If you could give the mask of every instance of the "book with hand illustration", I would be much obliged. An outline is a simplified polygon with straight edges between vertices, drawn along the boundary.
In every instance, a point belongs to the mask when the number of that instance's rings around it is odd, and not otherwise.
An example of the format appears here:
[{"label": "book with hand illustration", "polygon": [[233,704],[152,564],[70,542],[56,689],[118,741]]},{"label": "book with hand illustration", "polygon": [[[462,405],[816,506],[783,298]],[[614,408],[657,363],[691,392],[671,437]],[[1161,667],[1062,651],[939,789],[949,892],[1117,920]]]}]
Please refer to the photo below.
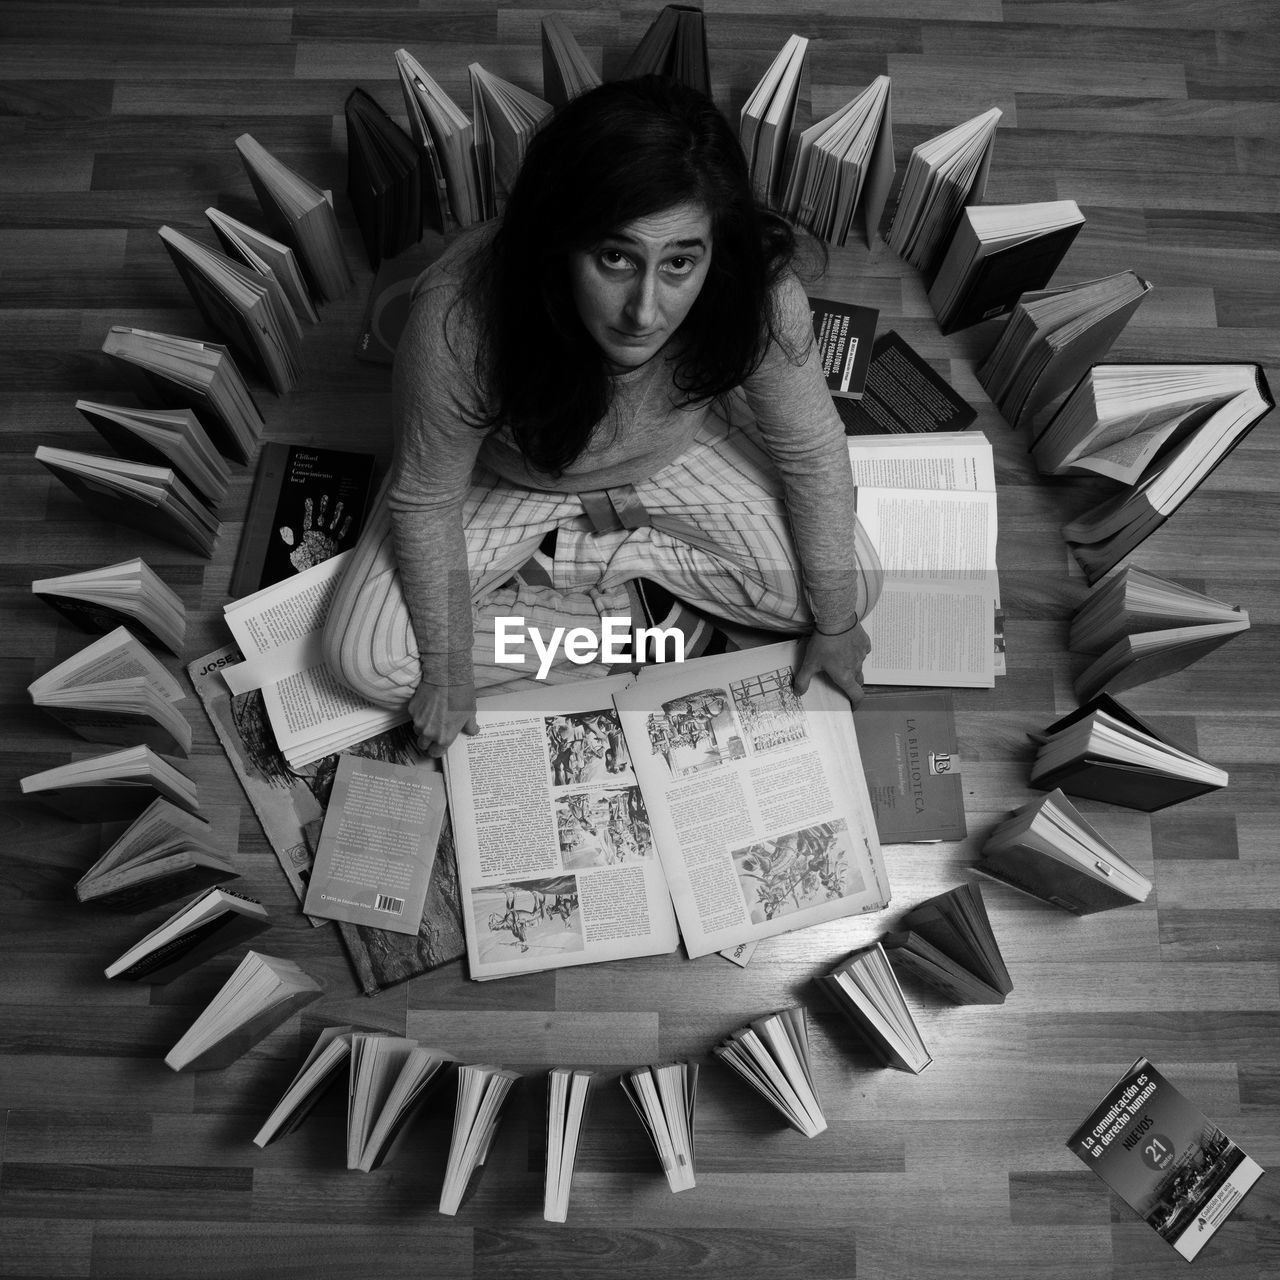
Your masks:
[{"label": "book with hand illustration", "polygon": [[148,745],[159,751],[177,751],[185,756],[191,748],[192,726],[174,704],[186,697],[182,686],[154,656],[123,627],[118,627],[46,672],[27,687],[31,700],[88,741],[125,745]]},{"label": "book with hand illustration", "polygon": [[238,1059],[297,1012],[321,997],[325,988],[293,961],[250,950],[202,1012],[163,1059],[173,1071],[222,1069]]},{"label": "book with hand illustration", "polygon": [[1181,670],[1250,628],[1248,612],[1132,565],[1127,565],[1097,583],[1072,618],[1068,642],[1070,650],[1100,655],[1075,679],[1075,694],[1083,702],[1102,692],[1114,694]]},{"label": "book with hand illustration", "polygon": [[642,1066],[619,1076],[619,1083],[643,1125],[657,1154],[670,1188],[674,1193],[695,1187],[694,1140],[698,1064],[689,1060]]},{"label": "book with hand illustration", "polygon": [[627,79],[653,74],[669,76],[710,97],[712,94],[704,11],[694,5],[668,4],[658,14],[647,29],[630,56],[620,78]]},{"label": "book with hand illustration", "polygon": [[170,408],[176,406],[192,408],[220,453],[236,462],[248,463],[265,429],[265,422],[229,350],[223,345],[113,324],[101,346],[144,404]]},{"label": "book with hand illustration", "polygon": [[881,943],[877,942],[854,951],[840,966],[814,979],[835,1007],[858,1031],[872,1053],[883,1065],[918,1074],[931,1063],[932,1058],[921,1036]]},{"label": "book with hand illustration", "polygon": [[1085,222],[1074,200],[1010,205],[972,206],[963,210],[929,288],[928,297],[944,336],[1011,310],[1021,294],[1045,287]]},{"label": "book with hand illustration", "polygon": [[84,503],[97,516],[152,535],[207,558],[212,556],[222,524],[172,468],[42,445],[35,450],[35,459]]},{"label": "book with hand illustration", "polygon": [[1135,1061],[1067,1140],[1066,1146],[1187,1261],[1194,1260],[1265,1171],[1156,1069],[1144,1056]]},{"label": "book with hand illustration", "polygon": [[956,392],[942,376],[893,329],[875,337],[864,381],[863,393],[856,401],[836,400],[836,406],[848,435],[887,433],[897,434],[960,431],[969,426],[977,416],[976,410]]},{"label": "book with hand illustration", "polygon": [[886,243],[908,263],[931,275],[964,207],[982,202],[993,156],[997,126],[1003,112],[995,107],[913,148],[909,158],[894,215],[886,235]]},{"label": "book with hand illustration", "polygon": [[891,965],[905,970],[958,1004],[1000,1004],[1014,987],[994,935],[979,885],[966,883],[927,900],[908,912],[898,923],[896,929],[881,940]]},{"label": "book with hand illustration", "polygon": [[125,459],[160,467],[171,467],[182,482],[213,509],[225,501],[231,478],[230,468],[213,444],[193,410],[189,408],[163,410],[127,407],[78,399],[75,406],[115,453]]},{"label": "book with hand illustration", "polygon": [[276,393],[291,391],[299,379],[301,359],[301,327],[275,275],[262,275],[225,254],[210,248],[167,225],[160,227],[159,236],[195,304],[207,323],[225,338],[230,346],[255,366]]},{"label": "book with hand illustration", "polygon": [[290,1134],[304,1122],[327,1091],[339,1080],[341,1071],[348,1063],[355,1029],[351,1026],[327,1026],[321,1030],[303,1062],[253,1138],[255,1145],[264,1147]]},{"label": "book with hand illustration", "polygon": [[215,207],[207,207],[205,213],[226,254],[241,261],[261,276],[274,278],[282,290],[298,322],[318,323],[319,316],[293,248]]},{"label": "book with hand illustration", "polygon": [[365,245],[370,267],[376,270],[382,259],[396,255],[420,239],[423,226],[423,179],[419,152],[413,140],[371,95],[358,86],[351,91],[344,105],[348,154],[348,193]]},{"label": "book with hand illustration", "polygon": [[1032,454],[1038,468],[1047,475],[1081,471],[1097,474],[1126,487],[1063,527],[1064,536],[1090,583],[1096,582],[1161,526],[1274,406],[1274,400],[1260,364],[1116,364],[1094,366],[1080,381],[1033,444]]},{"label": "book with hand illustration", "polygon": [[368,1172],[380,1166],[391,1154],[452,1058],[438,1050],[421,1046],[413,1039],[389,1035],[356,1033],[350,1039],[347,1147],[347,1169]]},{"label": "book with hand illustration", "polygon": [[805,1012],[803,1006],[793,1006],[757,1019],[736,1031],[712,1050],[714,1056],[735,1072],[777,1109],[792,1127],[806,1137],[813,1138],[828,1128],[813,1081]]},{"label": "book with hand illustration", "polygon": [[529,142],[539,126],[551,112],[552,106],[528,91],[489,72],[477,62],[468,66],[471,81],[475,160],[479,178],[483,212],[486,218],[495,217],[501,212],[514,185]]},{"label": "book with hand illustration", "polygon": [[219,806],[210,810],[208,821],[164,799],[156,799],[138,816],[76,883],[75,894],[79,902],[115,910],[137,912],[239,877],[235,864],[240,813],[238,806]]},{"label": "book with hand illustration", "polygon": [[878,309],[840,301],[810,297],[809,302],[814,334],[829,392],[839,407],[841,401],[856,401],[862,398],[872,357],[872,346],[879,314]]},{"label": "book with hand illustration", "polygon": [[270,230],[293,247],[298,256],[311,293],[321,301],[333,301],[345,296],[353,283],[333,206],[327,193],[284,164],[249,133],[236,137],[235,145]]},{"label": "book with hand illustration", "polygon": [[462,1202],[473,1174],[486,1160],[502,1116],[502,1112],[512,1087],[521,1078],[517,1071],[490,1064],[461,1064],[457,1070],[457,1098],[453,1128],[439,1204],[439,1213],[455,1215]]},{"label": "book with hand illustration", "polygon": [[553,107],[558,107],[601,83],[601,77],[587,57],[565,21],[559,14],[551,13],[543,16],[540,24],[543,82],[543,99]]},{"label": "book with hand illustration", "polygon": [[873,245],[896,171],[893,150],[890,77],[881,75],[847,104],[801,131],[796,142],[795,153],[780,201],[780,208],[819,238],[837,247],[845,244],[857,216],[862,220],[867,247]]},{"label": "book with hand illustration", "polygon": [[547,1143],[544,1185],[544,1220],[552,1222],[566,1222],[572,1180],[581,1134],[596,1073],[590,1070],[557,1067],[548,1072],[547,1125]]},{"label": "book with hand illustration", "polygon": [[437,230],[444,231],[454,222],[465,228],[485,218],[473,152],[475,134],[473,123],[411,53],[402,48],[394,52],[411,133],[420,154],[422,165],[424,220]]},{"label": "book with hand illustration", "polygon": [[1102,801],[1151,813],[1228,785],[1228,773],[1177,747],[1139,716],[1107,693],[1101,693],[1032,737],[1037,749],[1030,776],[1031,786],[1045,789],[1058,788],[1070,795]]},{"label": "book with hand illustration", "polygon": [[54,812],[78,822],[132,821],[155,799],[164,798],[194,814],[199,800],[197,784],[145,744],[74,761],[28,775],[19,780],[21,793]]},{"label": "book with hand illustration", "polygon": [[1071,390],[1090,367],[1102,359],[1153,286],[1130,270],[1093,280],[1021,294],[992,350],[976,371],[978,379],[1012,427],[1031,422]]},{"label": "book with hand illustration", "polygon": [[123,626],[146,645],[163,647],[181,657],[186,625],[186,610],[181,598],[139,557],[116,564],[32,581],[31,591],[83,632],[102,635]]},{"label": "book with hand illustration", "polygon": [[1122,857],[1085,819],[1062,791],[1056,789],[1018,808],[992,831],[981,850],[975,871],[1079,916],[1144,902],[1152,891],[1151,881]]},{"label": "book with hand illustration", "polygon": [[249,595],[291,577],[355,545],[372,500],[375,458],[371,453],[268,441],[261,447],[228,590],[233,599]]},{"label": "book with hand illustration", "polygon": [[802,134],[811,122],[811,107],[807,60],[808,39],[792,34],[746,100],[739,113],[739,138],[749,166],[753,189],[758,199],[772,205],[780,194]]},{"label": "book with hand illustration", "polygon": [[213,887],[184,905],[105,968],[104,973],[108,979],[164,984],[196,967],[205,960],[255,937],[270,926],[269,913],[260,902],[225,888]]}]

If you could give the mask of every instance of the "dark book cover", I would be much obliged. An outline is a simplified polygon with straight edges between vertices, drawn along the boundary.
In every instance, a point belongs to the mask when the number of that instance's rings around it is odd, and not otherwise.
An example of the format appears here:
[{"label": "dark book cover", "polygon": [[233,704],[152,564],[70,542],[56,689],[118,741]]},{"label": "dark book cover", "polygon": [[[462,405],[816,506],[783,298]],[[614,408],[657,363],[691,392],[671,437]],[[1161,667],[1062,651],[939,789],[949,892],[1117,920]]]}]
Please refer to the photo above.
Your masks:
[{"label": "dark book cover", "polygon": [[172,939],[114,976],[112,980],[141,981],[162,985],[189,971],[207,959],[257,935],[269,928],[270,920],[240,913],[231,909],[224,909],[220,914],[207,920],[200,925]]},{"label": "dark book cover", "polygon": [[439,237],[428,237],[427,242],[383,261],[377,270],[368,298],[355,351],[356,358],[367,363],[391,366],[402,334],[408,322],[415,286],[420,275],[437,257],[442,247]]},{"label": "dark book cover", "polygon": [[422,232],[422,180],[418,148],[409,136],[369,93],[358,87],[351,91],[344,106],[348,152],[348,193],[364,243],[371,268],[376,269],[383,259],[393,257],[419,240]]},{"label": "dark book cover", "polygon": [[72,596],[49,592],[35,592],[37,596],[48,604],[80,630],[86,633],[104,635],[123,625],[139,640],[151,648],[164,648],[177,654],[134,614],[97,602],[91,602]]},{"label": "dark book cover", "polygon": [[371,501],[375,459],[372,454],[267,442],[261,450],[229,590],[231,596],[237,599],[292,576],[355,546]]},{"label": "dark book cover", "polygon": [[828,388],[834,398],[856,400],[862,398],[872,355],[872,347],[879,315],[878,309],[828,299],[811,297],[809,301],[814,334]]},{"label": "dark book cover", "polygon": [[978,413],[895,331],[889,330],[877,337],[873,345],[862,397],[857,401],[836,401],[836,406],[849,435],[963,430],[973,422]]},{"label": "dark book cover", "polygon": [[[76,897],[82,903],[111,910],[135,912],[193,895],[229,879],[238,878],[240,873],[220,865],[213,865],[182,855],[173,855],[139,868],[126,868],[89,881],[82,880],[76,884]],[[108,887],[99,892],[101,883]]]},{"label": "dark book cover", "polygon": [[859,748],[880,841],[886,843],[963,839],[967,836],[953,698],[948,690],[920,690],[907,692],[874,692],[867,694],[854,713]]},{"label": "dark book cover", "polygon": [[1065,1145],[1186,1260],[1193,1260],[1265,1171],[1143,1057],[1137,1060],[1068,1139]]},{"label": "dark book cover", "polygon": [[1004,1002],[1004,995],[912,930],[898,930],[884,936],[881,943],[895,968],[904,970],[957,1004],[1000,1004]]}]

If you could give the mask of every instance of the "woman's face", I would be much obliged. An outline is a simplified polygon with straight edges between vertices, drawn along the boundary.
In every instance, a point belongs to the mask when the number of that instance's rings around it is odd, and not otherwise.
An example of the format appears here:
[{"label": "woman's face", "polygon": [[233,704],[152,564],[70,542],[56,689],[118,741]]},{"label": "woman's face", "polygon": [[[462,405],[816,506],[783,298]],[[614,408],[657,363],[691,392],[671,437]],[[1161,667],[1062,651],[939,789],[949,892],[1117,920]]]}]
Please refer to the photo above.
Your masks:
[{"label": "woman's face", "polygon": [[680,326],[696,300],[705,281],[712,253],[710,215],[701,204],[686,203],[623,224],[590,249],[572,252],[569,257],[571,292],[582,322],[609,362],[620,369],[636,368],[654,357]]}]

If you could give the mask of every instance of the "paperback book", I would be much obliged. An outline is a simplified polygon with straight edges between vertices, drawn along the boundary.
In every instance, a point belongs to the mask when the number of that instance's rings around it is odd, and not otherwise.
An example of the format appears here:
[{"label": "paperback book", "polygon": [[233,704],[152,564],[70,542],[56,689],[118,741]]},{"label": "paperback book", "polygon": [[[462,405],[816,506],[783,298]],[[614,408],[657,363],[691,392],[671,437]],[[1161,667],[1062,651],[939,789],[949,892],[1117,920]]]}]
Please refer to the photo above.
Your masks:
[{"label": "paperback book", "polygon": [[856,401],[862,398],[872,357],[872,347],[879,313],[878,309],[827,299],[810,297],[809,302],[815,338],[829,392],[836,401]]},{"label": "paperback book", "polygon": [[328,1090],[337,1083],[349,1061],[354,1030],[352,1026],[327,1026],[321,1030],[303,1062],[253,1138],[255,1145],[262,1148],[290,1134],[305,1121]]},{"label": "paperback book", "polygon": [[557,1067],[548,1072],[547,1127],[547,1143],[544,1188],[544,1220],[552,1222],[566,1222],[573,1174],[592,1087],[597,1075],[591,1070]]},{"label": "paperback book", "polygon": [[712,1049],[713,1054],[779,1111],[789,1125],[806,1137],[813,1138],[828,1128],[813,1080],[806,1019],[803,1006],[793,1006],[752,1021]]},{"label": "paperback book", "polygon": [[122,626],[147,645],[162,647],[180,657],[185,636],[186,612],[181,598],[139,557],[116,564],[32,581],[31,591],[83,632],[104,635]]},{"label": "paperback book", "polygon": [[350,1039],[347,1141],[347,1169],[368,1172],[381,1166],[391,1155],[452,1058],[438,1050],[421,1046],[413,1039],[389,1035],[355,1033]]},{"label": "paperback book", "polygon": [[772,206],[780,195],[790,167],[794,162],[800,136],[812,120],[807,64],[808,39],[792,34],[742,106],[739,117],[739,138],[749,165],[753,189],[758,199]]},{"label": "paperback book", "polygon": [[551,112],[551,105],[529,92],[487,71],[478,63],[471,63],[468,69],[471,80],[474,133],[474,151],[484,217],[493,218],[501,212],[518,175],[529,142],[539,126]]},{"label": "paperback book", "polygon": [[290,246],[214,207],[209,207],[204,211],[226,253],[242,262],[263,277],[272,277],[277,281],[298,321],[314,324],[319,322],[319,314],[311,297],[296,254]]},{"label": "paperback book", "polygon": [[1144,1057],[1136,1060],[1067,1141],[1066,1145],[1185,1260],[1192,1261],[1220,1228],[1265,1171]]},{"label": "paperback book", "polygon": [[132,820],[155,799],[164,798],[194,814],[199,800],[197,784],[145,744],[78,760],[22,777],[20,781],[21,794],[76,822],[107,822]]},{"label": "paperback book", "polygon": [[889,330],[875,338],[865,376],[863,393],[856,402],[836,400],[836,405],[848,434],[951,432],[963,430],[976,419],[976,410],[955,391],[946,380],[895,331]]},{"label": "paperback book", "polygon": [[600,76],[585,54],[568,26],[559,14],[551,13],[543,16],[540,25],[543,83],[543,99],[553,107],[558,107],[601,83]]},{"label": "paperback book", "polygon": [[1152,891],[1151,881],[1122,857],[1085,819],[1063,792],[1056,789],[1018,808],[991,832],[982,849],[974,870],[1079,916],[1144,902]]},{"label": "paperback book", "polygon": [[485,1064],[462,1064],[457,1069],[457,1096],[454,1123],[439,1204],[441,1214],[455,1215],[476,1170],[483,1165],[488,1155],[512,1087],[520,1078],[519,1072],[498,1066]]},{"label": "paperback book", "polygon": [[657,1154],[671,1191],[676,1192],[691,1189],[696,1185],[694,1144],[696,1097],[699,1068],[697,1062],[676,1061],[640,1067],[623,1073],[618,1082],[639,1118]]}]

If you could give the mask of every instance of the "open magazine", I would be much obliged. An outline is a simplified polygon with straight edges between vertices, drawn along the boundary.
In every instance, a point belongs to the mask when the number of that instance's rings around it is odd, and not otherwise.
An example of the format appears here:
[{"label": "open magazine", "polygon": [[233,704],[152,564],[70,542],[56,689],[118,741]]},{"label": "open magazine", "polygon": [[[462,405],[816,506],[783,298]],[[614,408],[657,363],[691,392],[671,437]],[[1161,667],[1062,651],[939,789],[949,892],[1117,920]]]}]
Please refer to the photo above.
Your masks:
[{"label": "open magazine", "polygon": [[652,665],[638,675],[592,681],[589,685],[480,699],[478,736],[457,738],[445,758],[472,978],[481,979],[674,950],[678,930],[691,957],[888,905],[889,889],[858,749],[850,703],[819,678],[801,698],[791,688],[801,645],[793,641],[679,663]]}]

